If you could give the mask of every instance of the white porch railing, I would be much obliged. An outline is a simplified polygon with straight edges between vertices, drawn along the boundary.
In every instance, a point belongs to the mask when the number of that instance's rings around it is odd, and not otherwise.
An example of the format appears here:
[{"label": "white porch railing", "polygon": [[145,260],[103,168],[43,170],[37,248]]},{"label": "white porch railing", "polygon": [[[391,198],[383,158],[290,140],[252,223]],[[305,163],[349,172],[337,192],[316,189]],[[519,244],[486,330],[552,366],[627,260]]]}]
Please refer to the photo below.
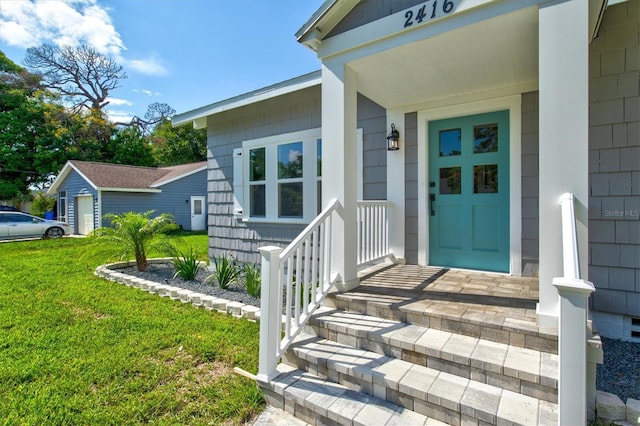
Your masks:
[{"label": "white porch railing", "polygon": [[390,254],[389,248],[388,221],[388,201],[357,201],[357,261],[359,265],[382,258]]},{"label": "white porch railing", "polygon": [[258,380],[268,382],[276,375],[276,368],[278,360],[302,328],[311,314],[319,305],[328,292],[332,284],[330,275],[332,222],[335,216],[341,214],[342,205],[335,199],[305,229],[286,249],[271,246],[259,248],[262,258],[261,272],[262,284],[261,292],[260,345]]},{"label": "white porch railing", "polygon": [[601,362],[601,348],[594,348],[595,355],[588,356],[587,340],[592,337],[588,327],[588,308],[587,303],[589,295],[596,290],[591,282],[580,279],[578,244],[573,195],[566,192],[560,198],[562,218],[563,270],[563,277],[554,278],[553,283],[558,292],[560,305],[558,327],[559,347],[558,424],[587,424],[587,418],[592,416],[591,409],[595,399],[595,362]]}]

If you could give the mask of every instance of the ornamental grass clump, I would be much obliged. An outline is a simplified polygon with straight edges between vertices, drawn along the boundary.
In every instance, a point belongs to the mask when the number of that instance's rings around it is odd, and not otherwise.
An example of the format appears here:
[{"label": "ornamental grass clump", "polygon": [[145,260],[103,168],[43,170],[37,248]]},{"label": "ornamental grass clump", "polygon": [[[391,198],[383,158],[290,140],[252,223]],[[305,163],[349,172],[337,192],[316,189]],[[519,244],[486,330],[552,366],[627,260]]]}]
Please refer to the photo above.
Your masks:
[{"label": "ornamental grass clump", "polygon": [[213,274],[206,279],[206,281],[213,280],[217,282],[219,288],[224,290],[228,289],[233,282],[237,282],[241,272],[241,270],[238,266],[234,258],[230,256],[215,256],[212,258],[215,270]]},{"label": "ornamental grass clump", "polygon": [[260,298],[261,294],[261,274],[260,270],[256,265],[245,263],[242,268],[242,282],[245,289],[249,295],[256,298]]},{"label": "ornamental grass clump", "polygon": [[198,259],[197,255],[191,246],[188,251],[180,251],[176,249],[174,259],[172,262],[175,272],[173,278],[179,277],[187,281],[191,281],[195,279],[202,265]]}]

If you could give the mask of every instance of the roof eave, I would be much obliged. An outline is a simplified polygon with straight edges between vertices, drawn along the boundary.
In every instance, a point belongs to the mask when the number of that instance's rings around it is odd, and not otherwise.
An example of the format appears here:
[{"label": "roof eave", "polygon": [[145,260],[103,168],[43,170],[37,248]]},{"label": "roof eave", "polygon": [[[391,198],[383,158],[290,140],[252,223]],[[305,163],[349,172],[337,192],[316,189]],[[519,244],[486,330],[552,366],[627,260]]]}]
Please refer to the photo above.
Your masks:
[{"label": "roof eave", "polygon": [[297,41],[315,51],[317,51],[321,42],[341,20],[345,18],[350,11],[361,1],[359,0],[326,0],[320,7],[295,34]]},{"label": "roof eave", "polygon": [[188,124],[192,124],[197,128],[202,128],[206,127],[206,118],[209,116],[265,100],[273,98],[321,84],[321,71],[314,71],[314,72],[303,75],[231,98],[211,104],[180,114],[174,115],[171,120],[174,127]]},{"label": "roof eave", "polygon": [[161,189],[149,188],[127,188],[107,187],[98,187],[97,189],[102,192],[114,192],[137,193],[161,193],[162,191]]},{"label": "roof eave", "polygon": [[59,186],[60,186],[72,169],[76,171],[93,189],[98,189],[94,182],[85,175],[73,164],[72,160],[68,160],[66,164],[63,167],[60,173],[56,178],[50,187],[48,188],[47,193],[51,195],[55,195]]},{"label": "roof eave", "polygon": [[173,178],[165,180],[157,181],[150,185],[151,188],[156,188],[187,177],[202,171],[206,171],[207,170],[207,166],[206,164],[198,168],[182,174]]}]

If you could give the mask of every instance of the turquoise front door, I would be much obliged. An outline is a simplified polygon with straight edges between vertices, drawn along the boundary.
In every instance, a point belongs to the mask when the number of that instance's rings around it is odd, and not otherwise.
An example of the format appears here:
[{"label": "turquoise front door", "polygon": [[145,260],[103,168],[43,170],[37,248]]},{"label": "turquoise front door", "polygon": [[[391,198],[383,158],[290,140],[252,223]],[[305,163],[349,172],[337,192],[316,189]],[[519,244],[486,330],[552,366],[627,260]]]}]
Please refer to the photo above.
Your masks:
[{"label": "turquoise front door", "polygon": [[429,156],[428,212],[429,216],[429,263],[433,265],[505,272],[509,271],[510,258],[509,235],[509,111],[501,111],[428,122]]}]

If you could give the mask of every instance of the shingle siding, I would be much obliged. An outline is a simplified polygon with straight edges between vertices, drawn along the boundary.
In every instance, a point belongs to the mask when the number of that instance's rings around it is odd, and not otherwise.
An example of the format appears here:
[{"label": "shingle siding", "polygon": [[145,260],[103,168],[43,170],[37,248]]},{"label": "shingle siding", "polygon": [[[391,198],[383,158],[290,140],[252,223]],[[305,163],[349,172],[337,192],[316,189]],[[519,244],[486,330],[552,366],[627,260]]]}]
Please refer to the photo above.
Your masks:
[{"label": "shingle siding", "polygon": [[589,208],[589,279],[598,287],[592,298],[592,309],[599,311],[640,317],[640,219],[637,214],[640,210],[640,102],[640,62],[638,58],[640,50],[640,1],[630,1],[607,8],[598,37],[591,45],[590,56],[590,79],[589,184],[590,191]]},{"label": "shingle siding", "polygon": [[[208,192],[210,201],[208,209],[209,219],[209,253],[210,257],[230,254],[240,261],[258,263],[259,259],[258,247],[266,245],[286,246],[304,229],[305,225],[278,223],[264,223],[244,221],[233,215],[233,150],[242,146],[243,141],[317,128],[321,128],[321,94],[320,85],[208,117]],[[363,155],[364,193],[365,199],[386,199],[386,164],[385,137],[386,113],[384,109],[365,97],[358,95],[358,127],[363,129]]]},{"label": "shingle siding", "polygon": [[529,263],[538,263],[539,258],[539,159],[538,92],[532,92],[522,94],[521,118],[522,122],[521,133],[521,159],[522,175],[521,179],[522,191],[521,197],[522,219],[522,256],[523,266]]},{"label": "shingle siding", "polygon": [[363,128],[363,197],[367,200],[386,200],[387,196],[386,137],[387,133],[386,124],[386,110],[374,102],[362,95],[358,95],[358,128]]},{"label": "shingle siding", "polygon": [[367,24],[374,21],[411,7],[418,4],[424,3],[424,0],[366,0],[359,2],[348,14],[329,34],[329,38]]},{"label": "shingle siding", "polygon": [[405,129],[404,143],[405,147],[404,151],[405,163],[405,256],[407,263],[414,264],[418,264],[418,222],[419,218],[418,213],[418,156],[417,113],[410,113],[405,115],[405,121],[404,125]]},{"label": "shingle siding", "polygon": [[259,263],[258,246],[275,245],[284,247],[304,229],[304,225],[271,223],[267,224],[245,221],[233,215],[234,204],[233,191],[233,150],[242,146],[243,141],[321,127],[321,95],[319,85],[303,90],[208,117],[208,177],[209,257],[231,254],[241,262]]}]

